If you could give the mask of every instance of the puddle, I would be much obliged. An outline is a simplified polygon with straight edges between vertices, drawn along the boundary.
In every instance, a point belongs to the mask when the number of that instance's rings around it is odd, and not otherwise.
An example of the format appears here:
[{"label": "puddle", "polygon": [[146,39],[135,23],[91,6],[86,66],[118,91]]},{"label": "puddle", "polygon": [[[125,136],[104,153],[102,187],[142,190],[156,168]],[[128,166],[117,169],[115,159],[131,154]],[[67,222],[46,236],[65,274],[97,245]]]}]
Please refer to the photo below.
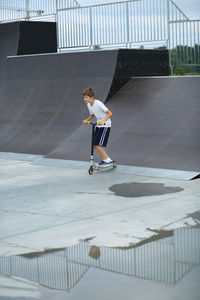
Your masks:
[{"label": "puddle", "polygon": [[199,299],[200,289],[200,229],[196,228],[182,228],[171,232],[163,238],[125,249],[121,248],[113,248],[92,246],[85,242],[63,249],[51,249],[45,251],[18,256],[4,257],[0,257],[0,300],[6,300],[11,299],[26,300],[39,299],[44,300],[48,299],[65,300],[79,299],[96,300],[104,299],[115,300],[120,300],[124,298],[135,299],[160,299],[161,294],[163,299],[169,300],[175,300],[179,299],[186,300],[190,299],[195,300]]},{"label": "puddle", "polygon": [[125,183],[112,185],[109,189],[111,191],[115,193],[115,195],[125,197],[140,197],[151,196],[168,194],[173,193],[177,193],[183,191],[184,189],[179,187],[175,187],[165,186],[164,184],[160,183],[148,183],[132,182],[130,183]]}]

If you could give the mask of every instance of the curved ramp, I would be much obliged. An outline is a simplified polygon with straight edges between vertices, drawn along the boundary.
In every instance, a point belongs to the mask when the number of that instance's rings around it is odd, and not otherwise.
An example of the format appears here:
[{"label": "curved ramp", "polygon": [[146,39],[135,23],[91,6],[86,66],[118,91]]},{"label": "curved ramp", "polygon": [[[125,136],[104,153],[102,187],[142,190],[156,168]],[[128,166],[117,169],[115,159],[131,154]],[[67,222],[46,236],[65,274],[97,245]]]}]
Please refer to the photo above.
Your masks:
[{"label": "curved ramp", "polygon": [[64,54],[40,55],[8,58],[5,62],[1,62],[0,67],[3,63],[6,66],[0,74],[0,141],[0,152],[12,152],[38,154],[47,154],[58,146],[75,130],[79,127],[86,114],[86,108],[80,91],[89,86],[93,86],[96,91],[96,96],[105,101],[107,97],[111,87],[116,65],[118,51],[105,51],[101,52],[95,52]]},{"label": "curved ramp", "polygon": [[200,172],[200,117],[200,103],[199,99],[200,91],[200,77],[180,77],[178,78],[136,78],[131,80],[110,103],[116,120],[113,117],[113,127],[111,147],[114,156],[123,164],[129,164],[138,166],[193,171]]},{"label": "curved ramp", "polygon": [[[177,170],[200,172],[200,103],[199,99],[200,91],[200,77],[165,77],[161,78],[133,78],[113,97],[106,104],[113,113],[112,122],[112,130],[107,150],[118,163],[125,165]],[[47,157],[70,159],[75,160],[88,160],[90,149],[90,138],[91,128],[81,126],[56,149]],[[82,149],[77,151],[78,144]]]},{"label": "curved ramp", "polygon": [[[88,86],[93,86],[96,91],[96,98],[105,101],[115,85],[114,92],[125,82],[130,78],[131,74],[141,75],[139,71],[146,74],[158,74],[162,68],[161,75],[168,71],[167,52],[143,53],[145,61],[155,61],[155,65],[149,70],[150,65],[141,64],[137,51],[125,50],[101,51],[64,54],[53,54],[7,57],[18,53],[18,23],[0,24],[0,151],[46,155],[51,158],[58,158],[72,160],[88,160],[90,150],[91,128],[86,126],[79,126],[89,113],[81,95],[81,91]],[[119,163],[124,165],[171,169],[199,172],[200,168],[200,117],[200,77],[155,78],[133,78],[106,103],[113,113],[113,125],[109,142],[108,151]],[[161,55],[160,61],[156,65],[156,59]],[[144,71],[140,65],[144,65]]]},{"label": "curved ramp", "polygon": [[[68,156],[66,149],[73,149],[73,143],[69,145],[71,135],[76,136],[76,131],[88,113],[81,92],[84,88],[91,86],[95,88],[97,99],[104,101],[117,90],[134,75],[168,74],[168,53],[164,50],[130,50],[123,49],[108,51],[99,51],[65,54],[49,54],[45,52],[55,51],[56,42],[55,23],[21,21],[7,24],[0,24],[0,142],[0,152],[9,152],[45,155],[55,150],[55,156]],[[34,55],[16,56],[18,54],[30,54]],[[60,146],[61,151],[57,150]]]}]

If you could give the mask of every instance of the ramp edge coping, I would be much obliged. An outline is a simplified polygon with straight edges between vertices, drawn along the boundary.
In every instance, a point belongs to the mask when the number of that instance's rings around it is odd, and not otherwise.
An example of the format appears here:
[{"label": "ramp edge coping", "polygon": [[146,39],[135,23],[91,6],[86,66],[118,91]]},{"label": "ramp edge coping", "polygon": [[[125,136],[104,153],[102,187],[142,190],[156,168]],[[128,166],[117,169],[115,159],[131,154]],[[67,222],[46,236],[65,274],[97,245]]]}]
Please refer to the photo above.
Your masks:
[{"label": "ramp edge coping", "polygon": [[[182,180],[186,180],[186,181],[195,179],[200,176],[200,171],[198,172],[178,170],[163,169],[157,168],[153,168],[137,166],[118,165],[116,169],[112,172],[141,176],[152,177],[169,179]],[[62,159],[55,159],[46,157],[43,155],[28,154],[18,153],[4,152],[0,152],[0,159],[5,159],[25,161],[38,165],[53,167],[57,167],[77,169],[86,170],[89,168],[89,162],[85,161],[68,160]],[[99,172],[110,171],[108,170],[99,170]]]},{"label": "ramp edge coping", "polygon": [[173,79],[178,78],[200,78],[200,75],[180,75],[178,76],[139,76],[131,77],[131,79],[141,79],[139,78],[143,79],[147,78],[156,79],[164,79],[169,78]]}]

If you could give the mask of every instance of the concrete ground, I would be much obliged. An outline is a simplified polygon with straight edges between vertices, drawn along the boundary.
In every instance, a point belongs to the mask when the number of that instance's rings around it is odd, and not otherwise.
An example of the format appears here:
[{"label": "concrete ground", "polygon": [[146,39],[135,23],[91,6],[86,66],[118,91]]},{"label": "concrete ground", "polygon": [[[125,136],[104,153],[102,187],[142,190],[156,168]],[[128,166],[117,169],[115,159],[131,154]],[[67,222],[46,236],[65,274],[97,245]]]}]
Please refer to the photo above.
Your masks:
[{"label": "concrete ground", "polygon": [[92,244],[100,246],[130,246],[157,234],[162,229],[167,230],[189,225],[195,226],[200,223],[200,179],[190,181],[160,178],[156,177],[135,175],[125,171],[121,168],[95,172],[91,177],[88,173],[88,163],[73,163],[66,165],[60,161],[45,159],[39,156],[16,156],[0,155],[0,256],[6,256],[42,250],[48,248],[57,248],[69,246],[77,243],[81,240],[85,240]]}]

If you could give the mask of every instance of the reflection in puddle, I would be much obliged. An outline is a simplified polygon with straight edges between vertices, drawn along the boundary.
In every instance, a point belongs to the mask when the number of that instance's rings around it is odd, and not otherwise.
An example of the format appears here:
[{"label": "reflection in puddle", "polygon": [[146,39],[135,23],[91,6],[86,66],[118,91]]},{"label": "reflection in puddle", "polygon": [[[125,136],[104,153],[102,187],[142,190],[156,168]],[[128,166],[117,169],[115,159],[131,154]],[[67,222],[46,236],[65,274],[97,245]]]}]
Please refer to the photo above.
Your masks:
[{"label": "reflection in puddle", "polygon": [[136,247],[124,250],[117,248],[113,248],[92,246],[86,243],[82,243],[63,249],[59,249],[28,255],[5,257],[0,257],[0,274],[10,277],[17,276],[39,284],[52,289],[69,291],[78,284],[90,268],[95,268],[126,275],[171,284],[175,284],[197,265],[200,263],[200,230],[197,228],[184,228],[175,230],[171,236]]}]

